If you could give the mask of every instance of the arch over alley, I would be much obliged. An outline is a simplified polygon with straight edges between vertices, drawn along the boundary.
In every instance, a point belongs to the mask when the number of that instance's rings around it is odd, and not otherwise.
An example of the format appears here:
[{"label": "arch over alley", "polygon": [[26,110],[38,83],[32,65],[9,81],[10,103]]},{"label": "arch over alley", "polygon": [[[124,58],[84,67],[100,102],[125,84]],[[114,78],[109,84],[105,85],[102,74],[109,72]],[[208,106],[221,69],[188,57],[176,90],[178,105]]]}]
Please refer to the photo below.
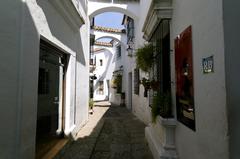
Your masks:
[{"label": "arch over alley", "polygon": [[97,15],[106,12],[119,12],[124,14],[134,19],[134,20],[138,20],[138,18],[139,4],[136,2],[127,2],[119,4],[113,3],[109,3],[97,2],[89,1],[88,6],[89,4],[89,18],[91,19]]}]

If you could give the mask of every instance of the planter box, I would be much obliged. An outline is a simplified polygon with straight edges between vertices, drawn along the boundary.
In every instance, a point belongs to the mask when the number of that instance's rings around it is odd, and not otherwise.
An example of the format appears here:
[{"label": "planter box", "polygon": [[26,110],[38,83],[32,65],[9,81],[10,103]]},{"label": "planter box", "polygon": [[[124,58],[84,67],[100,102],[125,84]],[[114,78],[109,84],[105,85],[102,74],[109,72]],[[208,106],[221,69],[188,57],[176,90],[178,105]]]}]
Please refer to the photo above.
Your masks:
[{"label": "planter box", "polygon": [[145,135],[148,142],[150,148],[155,159],[178,159],[178,158],[175,146],[175,134],[176,120],[173,118],[168,118],[168,119],[158,116],[156,122],[157,123],[153,123],[149,124],[149,126],[145,128]]}]

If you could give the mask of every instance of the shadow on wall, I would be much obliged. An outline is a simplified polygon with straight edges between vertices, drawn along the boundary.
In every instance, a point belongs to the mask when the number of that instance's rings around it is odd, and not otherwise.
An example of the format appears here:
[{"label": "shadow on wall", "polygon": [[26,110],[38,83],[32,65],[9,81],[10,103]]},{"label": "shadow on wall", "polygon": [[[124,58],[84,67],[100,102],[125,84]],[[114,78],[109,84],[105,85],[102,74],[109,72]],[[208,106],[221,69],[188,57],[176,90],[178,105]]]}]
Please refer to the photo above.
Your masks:
[{"label": "shadow on wall", "polygon": [[[77,49],[78,50],[76,56],[76,60],[83,65],[86,66],[86,63],[89,62],[85,60],[89,58],[87,58],[85,57],[83,47],[85,46],[81,38],[80,34],[77,35],[77,41],[76,39],[77,43],[76,41]],[[88,53],[89,52],[85,53],[88,54]],[[86,40],[88,40],[87,38]],[[87,48],[86,50],[88,50]]]},{"label": "shadow on wall", "polygon": [[37,0],[37,3],[44,13],[48,25],[50,29],[51,34],[55,37],[65,45],[75,52],[76,52],[76,60],[82,64],[82,65],[86,66],[86,58],[84,55],[83,47],[84,45],[82,39],[81,41],[81,36],[79,32],[79,30],[73,30],[59,14],[59,12],[51,5],[49,1]]},{"label": "shadow on wall", "polygon": [[37,93],[39,50],[39,35],[27,5],[21,1],[0,1],[0,14],[5,18],[1,18],[1,24],[0,29],[2,34],[0,38],[1,42],[0,48],[2,53],[0,54],[1,66],[0,92],[1,96],[0,119],[1,123],[0,140],[0,158],[34,158],[35,141],[37,110]]}]

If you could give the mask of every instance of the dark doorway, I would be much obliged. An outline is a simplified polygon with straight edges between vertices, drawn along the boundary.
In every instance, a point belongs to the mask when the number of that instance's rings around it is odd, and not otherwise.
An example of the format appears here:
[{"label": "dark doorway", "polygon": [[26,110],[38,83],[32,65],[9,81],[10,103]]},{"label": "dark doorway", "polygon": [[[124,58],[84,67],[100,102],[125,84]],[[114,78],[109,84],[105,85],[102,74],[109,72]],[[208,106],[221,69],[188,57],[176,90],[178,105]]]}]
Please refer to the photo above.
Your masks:
[{"label": "dark doorway", "polygon": [[64,58],[64,53],[57,49],[53,46],[42,40],[41,39],[40,48],[39,70],[38,91],[38,96],[37,119],[36,144],[36,158],[42,158],[44,154],[45,154],[57,143],[59,138],[63,137],[63,98],[64,94],[63,92],[64,70],[64,66],[66,58]]}]

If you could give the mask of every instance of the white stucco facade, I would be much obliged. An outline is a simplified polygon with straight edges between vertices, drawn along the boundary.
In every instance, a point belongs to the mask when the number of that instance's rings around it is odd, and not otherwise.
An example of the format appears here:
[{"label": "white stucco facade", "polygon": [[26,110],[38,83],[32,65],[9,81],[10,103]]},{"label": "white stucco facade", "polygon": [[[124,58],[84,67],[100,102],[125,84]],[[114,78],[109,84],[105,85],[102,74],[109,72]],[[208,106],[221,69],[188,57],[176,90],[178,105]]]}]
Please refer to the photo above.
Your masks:
[{"label": "white stucco facade", "polygon": [[[8,124],[1,123],[6,131],[1,133],[0,158],[34,158],[35,152],[36,123],[37,117],[38,79],[40,40],[41,39],[62,51],[70,58],[66,72],[65,87],[65,103],[63,103],[65,116],[64,120],[65,124],[64,131],[65,135],[75,134],[82,125],[86,123],[88,116],[88,78],[83,78],[89,76],[88,60],[89,56],[89,41],[84,39],[89,39],[89,21],[87,16],[86,7],[77,1],[66,1],[62,2],[58,1],[40,1],[31,0],[27,1],[1,2],[1,13],[4,17],[3,21],[6,25],[0,28],[6,34],[1,37],[1,41],[9,40],[6,44],[1,45],[1,49],[4,53],[1,61],[2,62],[1,68],[3,75],[1,79],[1,83],[5,83],[1,90],[3,99],[0,104],[5,106],[1,108],[1,121],[4,122],[8,121]],[[75,112],[71,111],[75,107]],[[13,63],[10,67],[9,63]]]},{"label": "white stucco facade", "polygon": [[[175,91],[176,93],[174,46],[174,39],[186,28],[191,25],[193,34],[192,38],[193,48],[194,91],[196,123],[196,132],[183,125],[183,124],[177,120],[174,138],[175,138],[177,155],[172,154],[173,157],[188,159],[193,158],[215,158],[213,159],[222,158],[226,159],[229,158],[228,144],[229,140],[227,121],[226,88],[225,84],[224,51],[223,18],[222,2],[210,1],[178,1],[172,0],[172,6],[170,40],[172,53],[171,54],[171,75],[173,98],[174,105],[173,106],[174,111],[176,114]],[[163,126],[162,128],[161,120],[157,120],[157,124],[151,124],[146,130],[146,136],[149,142],[150,147],[153,153],[155,158],[159,158],[162,152],[161,147],[163,140],[161,136],[164,136],[165,131]],[[210,74],[204,74],[202,68],[202,59],[214,55],[214,73]],[[141,7],[147,8],[151,2],[141,1]],[[159,15],[160,17],[167,15]],[[137,34],[142,35],[142,32]],[[139,44],[142,42],[139,39]],[[143,24],[141,21],[139,25]],[[148,13],[142,13],[146,15]],[[146,110],[147,105],[145,107]]]},{"label": "white stucco facade", "polygon": [[[64,124],[63,130],[65,136],[74,136],[88,120],[89,80],[89,51],[90,28],[89,19],[103,12],[120,12],[134,19],[135,27],[134,50],[144,44],[159,23],[161,18],[170,19],[170,41],[171,85],[173,108],[173,119],[164,119],[159,116],[154,125],[151,120],[151,107],[149,107],[149,97],[144,97],[144,87],[140,84],[139,95],[134,94],[133,90],[134,82],[135,56],[128,56],[127,50],[127,39],[125,34],[100,32],[92,30],[90,34],[95,34],[95,39],[106,38],[112,38],[121,43],[121,57],[116,57],[116,43],[111,47],[94,46],[100,50],[93,53],[96,58],[96,69],[94,73],[98,79],[94,81],[94,101],[108,100],[118,106],[121,102],[121,94],[116,93],[115,89],[111,88],[111,82],[114,71],[121,70],[122,77],[122,93],[125,93],[125,104],[138,118],[146,124],[145,135],[154,158],[195,159],[238,159],[240,154],[238,150],[240,126],[237,122],[239,118],[239,75],[238,71],[239,65],[238,59],[239,46],[237,39],[239,31],[238,13],[240,3],[232,0],[200,0],[162,0],[158,1],[148,0],[141,0],[137,2],[110,3],[96,2],[89,0],[80,1],[76,0],[61,1],[55,0],[50,1],[22,0],[20,1],[1,1],[0,6],[1,24],[0,28],[1,36],[0,70],[2,74],[0,80],[0,113],[1,128],[0,135],[0,158],[17,158],[22,159],[35,157],[35,148],[37,117],[40,41],[43,40],[64,53],[68,61],[65,67],[62,97],[63,97],[61,110]],[[196,129],[192,130],[177,120],[176,105],[175,48],[174,41],[188,26],[192,26],[192,43],[195,119]],[[214,73],[203,74],[202,59],[213,55],[214,61]],[[99,94],[98,81],[103,81],[103,90]],[[160,2],[162,5],[151,7],[152,2]],[[149,76],[145,73],[140,71],[140,78]],[[148,15],[152,10],[157,10],[154,16]],[[151,24],[146,23],[150,18]]]},{"label": "white stucco facade", "polygon": [[[93,86],[94,84],[94,91],[93,100],[96,101],[100,101],[109,100],[110,96],[111,98],[110,89],[111,89],[109,83],[106,82],[110,82],[112,78],[112,70],[114,70],[113,56],[114,56],[115,51],[113,51],[113,49],[104,49],[94,52],[94,57],[96,60],[96,70],[95,68],[94,73],[98,79],[94,80]],[[100,81],[102,82],[102,86],[99,85]]]}]

